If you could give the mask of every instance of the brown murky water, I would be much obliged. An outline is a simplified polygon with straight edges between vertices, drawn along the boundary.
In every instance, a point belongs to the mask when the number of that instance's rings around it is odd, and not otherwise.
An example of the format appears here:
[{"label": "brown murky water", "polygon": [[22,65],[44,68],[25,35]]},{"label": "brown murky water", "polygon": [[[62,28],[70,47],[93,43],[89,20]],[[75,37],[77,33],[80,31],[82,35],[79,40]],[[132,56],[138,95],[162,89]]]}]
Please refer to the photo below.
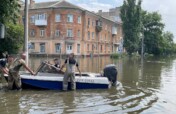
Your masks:
[{"label": "brown murky water", "polygon": [[[142,65],[140,59],[123,59],[113,60],[108,57],[102,57],[100,58],[82,58],[78,59],[82,71],[100,72],[106,64],[113,63],[117,65],[118,71],[118,80],[122,83],[122,87],[114,87],[110,89],[104,90],[81,90],[64,92],[47,90],[31,90],[13,91],[9,91],[5,88],[0,88],[0,114],[25,114],[29,113],[40,114],[116,114],[131,113],[154,114],[156,113],[161,114],[165,114],[167,113],[172,114],[176,113],[176,88],[176,58],[151,58],[144,60]],[[32,68],[36,69],[40,62],[47,58],[31,58],[31,64]],[[48,60],[53,60],[50,57]]]}]

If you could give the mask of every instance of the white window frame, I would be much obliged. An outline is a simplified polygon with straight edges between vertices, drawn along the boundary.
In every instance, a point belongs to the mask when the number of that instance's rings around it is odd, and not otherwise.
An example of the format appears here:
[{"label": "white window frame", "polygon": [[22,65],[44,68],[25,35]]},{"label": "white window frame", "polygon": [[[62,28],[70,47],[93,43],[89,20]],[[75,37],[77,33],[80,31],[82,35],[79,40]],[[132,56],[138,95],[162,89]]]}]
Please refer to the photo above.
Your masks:
[{"label": "white window frame", "polygon": [[56,43],[55,46],[55,52],[57,53],[61,53],[61,44],[60,43]]},{"label": "white window frame", "polygon": [[90,40],[90,31],[88,31],[87,36],[88,34],[87,38],[88,36],[88,40]]},{"label": "white window frame", "polygon": [[67,51],[73,51],[73,45],[71,44],[67,44],[67,49],[66,47]]},{"label": "white window frame", "polygon": [[40,37],[44,37],[45,35],[45,29],[40,29]]},{"label": "white window frame", "polygon": [[35,23],[35,15],[32,15],[30,18],[30,23]]},{"label": "white window frame", "polygon": [[60,14],[56,14],[55,17],[55,22],[61,22],[61,15]]},{"label": "white window frame", "polygon": [[42,14],[38,14],[38,20],[46,20],[46,13],[40,13]]},{"label": "white window frame", "polygon": [[81,16],[78,16],[78,23],[81,24]]},{"label": "white window frame", "polygon": [[72,14],[68,14],[67,17],[67,22],[73,22],[73,15]]},{"label": "white window frame", "polygon": [[96,33],[92,32],[92,39],[96,39],[94,38],[95,34]]},{"label": "white window frame", "polygon": [[73,37],[73,30],[71,29],[67,29],[67,37]]},{"label": "white window frame", "polygon": [[40,46],[40,53],[45,53],[46,52],[46,48],[44,47],[46,47],[45,44],[46,43],[41,43]]}]

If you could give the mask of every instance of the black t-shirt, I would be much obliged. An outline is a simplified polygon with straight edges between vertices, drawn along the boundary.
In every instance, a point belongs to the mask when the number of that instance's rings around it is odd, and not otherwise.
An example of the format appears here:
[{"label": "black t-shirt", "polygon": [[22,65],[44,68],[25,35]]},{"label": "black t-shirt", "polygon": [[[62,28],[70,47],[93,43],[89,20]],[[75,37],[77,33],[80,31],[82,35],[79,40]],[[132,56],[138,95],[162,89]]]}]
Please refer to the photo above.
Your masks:
[{"label": "black t-shirt", "polygon": [[[77,66],[78,67],[79,66],[75,59],[69,59],[69,64],[73,64]],[[67,62],[67,58],[65,61],[65,65]]]}]

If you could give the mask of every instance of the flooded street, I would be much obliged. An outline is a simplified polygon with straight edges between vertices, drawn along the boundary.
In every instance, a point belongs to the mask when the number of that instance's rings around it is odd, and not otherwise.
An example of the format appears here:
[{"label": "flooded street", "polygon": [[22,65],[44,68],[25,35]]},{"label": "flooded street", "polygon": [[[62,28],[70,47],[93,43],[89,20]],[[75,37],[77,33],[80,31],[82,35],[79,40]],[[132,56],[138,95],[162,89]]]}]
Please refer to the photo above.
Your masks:
[{"label": "flooded street", "polygon": [[[101,72],[105,66],[105,65],[113,63],[116,64],[118,71],[118,81],[121,82],[121,86],[111,88],[106,90],[80,90],[64,92],[59,91],[45,90],[37,90],[31,89],[19,91],[9,91],[5,88],[0,88],[0,114],[25,114],[29,113],[38,114],[121,114],[126,113],[133,114],[131,113],[152,114],[158,113],[161,114],[165,114],[167,113],[172,114],[176,113],[176,88],[176,58],[150,58],[146,59],[141,63],[141,59],[130,59],[126,58],[114,60],[107,57],[102,57],[100,58],[96,57],[92,59],[90,58],[80,58],[78,59],[80,66],[81,71],[96,72]],[[52,61],[53,58],[30,58],[30,66],[35,70],[43,60],[48,60]]]}]

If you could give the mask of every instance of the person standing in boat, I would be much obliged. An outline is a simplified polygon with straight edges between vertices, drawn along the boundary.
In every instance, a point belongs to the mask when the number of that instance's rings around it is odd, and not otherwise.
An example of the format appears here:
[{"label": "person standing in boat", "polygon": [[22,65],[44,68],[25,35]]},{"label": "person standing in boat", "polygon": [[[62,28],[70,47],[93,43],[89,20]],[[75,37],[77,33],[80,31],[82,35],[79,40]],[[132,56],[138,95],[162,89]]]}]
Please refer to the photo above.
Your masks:
[{"label": "person standing in boat", "polygon": [[67,59],[66,59],[64,64],[61,66],[61,71],[62,69],[62,68],[66,66],[66,69],[65,74],[63,80],[63,90],[67,90],[68,86],[68,81],[70,78],[71,85],[71,89],[74,90],[76,89],[75,76],[75,66],[76,66],[80,74],[81,77],[81,73],[79,69],[79,66],[74,57],[74,53],[71,53]]},{"label": "person standing in boat", "polygon": [[21,67],[23,67],[27,70],[33,75],[35,75],[35,74],[25,63],[26,56],[24,52],[22,55],[21,53],[21,58],[19,59],[14,60],[14,61],[10,66],[8,80],[8,87],[9,89],[13,89],[13,85],[14,83],[16,87],[19,91],[21,88],[21,79],[19,73]]}]

